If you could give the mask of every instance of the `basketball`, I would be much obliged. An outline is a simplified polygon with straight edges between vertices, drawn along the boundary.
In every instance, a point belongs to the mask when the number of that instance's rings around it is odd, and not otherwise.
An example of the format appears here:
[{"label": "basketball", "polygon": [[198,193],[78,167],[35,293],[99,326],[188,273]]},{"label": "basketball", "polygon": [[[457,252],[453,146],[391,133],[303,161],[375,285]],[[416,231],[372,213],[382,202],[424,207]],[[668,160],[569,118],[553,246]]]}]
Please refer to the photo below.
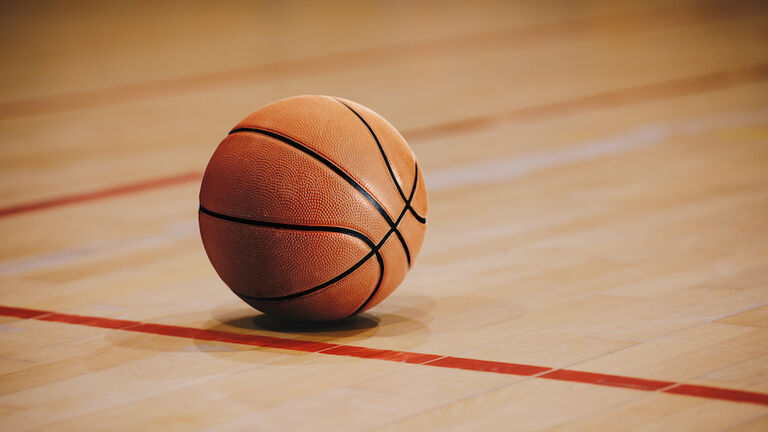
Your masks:
[{"label": "basketball", "polygon": [[236,295],[253,307],[269,315],[297,321],[329,321],[342,319],[370,309],[389,296],[403,280],[419,253],[426,230],[427,194],[421,170],[407,142],[391,124],[372,110],[349,100],[325,96],[298,96],[277,101],[259,109],[237,124],[218,146],[205,171],[200,192],[199,225],[205,250],[216,272]]}]

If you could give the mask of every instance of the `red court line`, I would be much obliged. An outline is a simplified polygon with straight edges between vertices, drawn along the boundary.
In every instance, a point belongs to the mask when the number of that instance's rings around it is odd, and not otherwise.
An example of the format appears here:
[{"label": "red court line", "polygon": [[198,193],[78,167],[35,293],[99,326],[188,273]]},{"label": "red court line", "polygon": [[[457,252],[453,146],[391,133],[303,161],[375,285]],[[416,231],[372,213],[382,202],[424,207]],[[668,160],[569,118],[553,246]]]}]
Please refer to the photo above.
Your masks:
[{"label": "red court line", "polygon": [[674,382],[652,380],[614,375],[562,369],[558,369],[541,375],[540,378],[572,382],[576,382],[637,389],[639,390],[654,391],[660,390],[678,384]]},{"label": "red court line", "polygon": [[551,368],[529,365],[501,362],[480,360],[454,357],[443,357],[427,363],[425,365],[449,368],[488,372],[525,376],[534,376],[552,370]]},{"label": "red court line", "polygon": [[[191,339],[247,345],[270,348],[278,348],[296,351],[317,352],[338,346],[328,343],[289,339],[258,335],[233,333],[214,330],[206,330],[179,326],[134,322],[132,326],[122,330],[168,336],[172,336]],[[57,314],[63,317],[65,314]],[[63,318],[60,322],[66,322]]]},{"label": "red court line", "polygon": [[346,356],[369,359],[377,359],[398,362],[417,364],[422,364],[436,360],[441,358],[441,356],[436,355],[387,350],[363,347],[340,345],[322,351],[323,354]]},{"label": "red court line", "polygon": [[25,319],[38,317],[42,315],[46,315],[50,313],[49,312],[38,310],[22,308],[8,307],[0,305],[0,316],[7,316],[21,318]]},{"label": "red court line", "polygon": [[135,325],[138,323],[132,321],[120,320],[107,318],[54,313],[52,312],[30,318],[43,321],[48,321],[97,327],[111,329],[124,329]]},{"label": "red court line", "polygon": [[248,67],[123,85],[33,98],[0,102],[0,119],[59,112],[143,100],[148,100],[202,90],[224,88],[274,79],[307,76],[414,60],[474,52],[484,49],[525,45],[560,40],[572,40],[576,35],[603,36],[611,34],[632,34],[680,24],[682,19],[694,19],[695,25],[766,13],[763,9],[753,10],[742,8],[715,8],[700,5],[694,10],[684,7],[668,7],[621,12],[613,14],[572,18],[480,33],[409,42],[269,63]]},{"label": "red court line", "polygon": [[768,62],[735,69],[713,72],[599,93],[566,100],[515,109],[504,112],[423,127],[406,131],[402,134],[409,140],[433,139],[482,129],[505,123],[535,120],[587,109],[597,109],[622,106],[636,103],[656,101],[726,89],[768,80]]},{"label": "red court line", "polygon": [[768,405],[768,394],[720,388],[705,386],[685,384],[680,384],[662,391],[668,393],[714,399],[727,400],[737,402],[743,402]]},{"label": "red court line", "polygon": [[593,385],[614,387],[651,392],[661,392],[717,400],[755,404],[768,406],[768,394],[739,390],[597,373],[565,369],[554,369],[542,366],[530,365],[400,351],[387,350],[251,334],[233,333],[179,326],[148,323],[99,317],[76,315],[5,306],[0,306],[0,316],[5,316],[95,327],[198,340],[203,340],[285,350],[352,357],[362,359],[372,359],[490,373],[507,374]]},{"label": "red court line", "polygon": [[0,208],[0,217],[4,217],[24,213],[68,205],[135,193],[189,182],[201,180],[202,174],[198,172],[188,172],[180,174],[112,187],[76,194],[13,206]]},{"label": "red court line", "polygon": [[[768,80],[768,64],[760,64],[742,68],[698,75],[627,88],[524,108],[459,121],[449,122],[403,131],[403,135],[410,140],[423,140],[470,132],[504,123],[545,118],[585,109],[598,109],[635,103],[659,100],[730,88]],[[35,211],[144,191],[190,182],[200,181],[203,175],[198,172],[187,172],[170,176],[67,196],[3,208],[0,208],[0,218]]]}]

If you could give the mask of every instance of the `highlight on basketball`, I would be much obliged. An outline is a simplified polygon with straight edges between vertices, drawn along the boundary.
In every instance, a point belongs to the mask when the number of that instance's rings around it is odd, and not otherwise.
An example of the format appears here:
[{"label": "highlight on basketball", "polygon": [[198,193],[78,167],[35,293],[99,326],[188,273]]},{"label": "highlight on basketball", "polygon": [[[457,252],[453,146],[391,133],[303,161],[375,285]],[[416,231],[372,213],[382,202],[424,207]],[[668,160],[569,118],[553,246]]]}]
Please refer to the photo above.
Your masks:
[{"label": "highlight on basketball", "polygon": [[768,420],[768,4],[757,0],[588,1],[257,1],[57,2],[47,1],[0,3],[0,235],[0,431],[156,430],[161,431],[766,431]]}]

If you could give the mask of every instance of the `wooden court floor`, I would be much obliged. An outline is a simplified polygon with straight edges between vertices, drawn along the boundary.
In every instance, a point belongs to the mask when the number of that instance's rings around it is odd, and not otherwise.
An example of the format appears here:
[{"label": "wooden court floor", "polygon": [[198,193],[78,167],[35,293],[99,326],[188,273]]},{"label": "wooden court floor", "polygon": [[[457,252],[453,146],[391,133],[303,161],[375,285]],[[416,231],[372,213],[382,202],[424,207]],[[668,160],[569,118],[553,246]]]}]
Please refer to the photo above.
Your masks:
[{"label": "wooden court floor", "polygon": [[[651,1],[411,2],[3,2],[0,6],[0,409],[2,431],[168,430],[267,431],[549,430],[768,431],[768,5],[765,1]],[[387,117],[407,137],[423,168],[430,197],[429,223],[423,252],[401,287],[377,308],[340,324],[311,327],[277,322],[248,307],[224,286],[205,257],[196,223],[200,175],[217,144],[234,124],[261,105],[296,94],[329,94],[361,102]]]}]

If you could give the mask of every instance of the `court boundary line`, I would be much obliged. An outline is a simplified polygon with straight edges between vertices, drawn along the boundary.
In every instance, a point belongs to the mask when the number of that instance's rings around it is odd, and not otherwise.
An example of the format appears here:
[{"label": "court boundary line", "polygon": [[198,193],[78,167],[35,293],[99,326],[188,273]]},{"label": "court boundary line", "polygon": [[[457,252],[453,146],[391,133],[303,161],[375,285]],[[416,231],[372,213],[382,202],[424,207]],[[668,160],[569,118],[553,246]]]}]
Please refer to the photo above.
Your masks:
[{"label": "court boundary line", "polygon": [[46,199],[13,205],[6,207],[0,209],[0,218],[52,208],[93,201],[157,189],[202,180],[202,173],[189,171],[178,174],[141,181],[97,189],[85,192],[72,194]]},{"label": "court boundary line", "polygon": [[656,393],[664,393],[706,399],[768,406],[768,394],[743,390],[635,377],[525,364],[403,351],[381,349],[253,334],[239,333],[93,316],[78,315],[0,305],[0,316],[85,326],[181,338],[311,353],[395,362],[452,369],[511,375],[606,387],[612,387]]},{"label": "court boundary line", "polygon": [[[515,109],[504,112],[444,123],[403,131],[408,140],[425,140],[475,131],[518,120],[533,120],[563,113],[573,113],[583,109],[598,110],[613,106],[625,106],[636,102],[639,103],[693,95],[757,83],[768,79],[768,62],[738,68],[683,77],[583,96],[571,99]],[[53,198],[12,205],[0,209],[0,218],[41,210],[129,194],[201,180],[202,172],[188,172],[168,176]]]},{"label": "court boundary line", "polygon": [[638,103],[651,102],[712,92],[757,83],[768,80],[768,63],[757,63],[736,68],[690,75],[589,94],[567,99],[512,109],[500,112],[415,128],[404,132],[407,139],[426,140],[467,133],[509,123],[550,117],[560,114],[574,113],[582,111],[621,107]]}]

